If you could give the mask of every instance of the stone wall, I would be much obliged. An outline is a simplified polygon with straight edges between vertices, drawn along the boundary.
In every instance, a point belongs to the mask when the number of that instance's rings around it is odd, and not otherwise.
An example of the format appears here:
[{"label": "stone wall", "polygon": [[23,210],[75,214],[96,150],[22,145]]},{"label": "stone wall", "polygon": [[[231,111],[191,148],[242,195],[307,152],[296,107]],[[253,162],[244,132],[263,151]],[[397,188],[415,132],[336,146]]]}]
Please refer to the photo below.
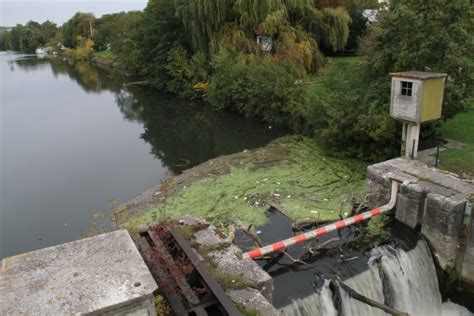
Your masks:
[{"label": "stone wall", "polygon": [[471,217],[464,225],[463,221],[466,213],[468,199],[474,192],[474,185],[462,180],[451,174],[429,167],[423,162],[401,158],[397,158],[380,163],[368,167],[367,178],[367,184],[368,202],[371,207],[381,206],[389,201],[391,178],[402,183],[397,198],[397,203],[395,213],[396,219],[413,228],[421,228],[421,232],[428,241],[441,268],[455,268],[466,282],[474,284],[474,231]]}]

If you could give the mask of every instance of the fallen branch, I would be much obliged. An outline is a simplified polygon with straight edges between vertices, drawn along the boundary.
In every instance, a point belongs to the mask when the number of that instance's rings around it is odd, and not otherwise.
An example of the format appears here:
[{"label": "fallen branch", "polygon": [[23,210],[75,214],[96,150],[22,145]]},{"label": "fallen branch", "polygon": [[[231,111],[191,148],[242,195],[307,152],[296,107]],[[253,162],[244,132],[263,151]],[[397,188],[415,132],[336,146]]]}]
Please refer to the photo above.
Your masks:
[{"label": "fallen branch", "polygon": [[358,293],[354,290],[342,282],[333,279],[332,281],[336,283],[344,290],[345,290],[350,297],[364,303],[376,308],[383,310],[383,311],[392,315],[399,316],[410,316],[408,315],[410,314],[399,311],[388,306],[371,299],[364,296]]},{"label": "fallen branch", "polygon": [[251,238],[255,243],[258,247],[262,247],[264,246],[262,241],[261,240],[257,235],[250,231],[242,227],[241,226],[240,230]]},{"label": "fallen branch", "polygon": [[329,250],[328,246],[329,244],[340,240],[338,239],[340,238],[334,237],[322,243],[317,245],[314,247],[308,249],[308,251],[312,254],[316,251],[325,250]]}]

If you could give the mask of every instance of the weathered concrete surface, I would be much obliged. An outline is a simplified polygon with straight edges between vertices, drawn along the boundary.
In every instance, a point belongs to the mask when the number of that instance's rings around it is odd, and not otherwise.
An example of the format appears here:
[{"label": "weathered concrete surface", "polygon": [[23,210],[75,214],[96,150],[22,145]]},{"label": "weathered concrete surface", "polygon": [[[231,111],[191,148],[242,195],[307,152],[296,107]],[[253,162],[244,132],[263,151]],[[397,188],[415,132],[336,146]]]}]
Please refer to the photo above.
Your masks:
[{"label": "weathered concrete surface", "polygon": [[[471,213],[470,224],[466,229],[466,245],[464,249],[463,258],[461,265],[462,266],[457,270],[461,270],[461,277],[466,280],[472,280],[474,273],[474,218]],[[471,211],[472,213],[472,204],[473,200],[471,199]],[[474,282],[472,282],[471,286],[474,286]]]},{"label": "weathered concrete surface", "polygon": [[226,291],[227,294],[233,302],[241,304],[250,310],[257,310],[261,315],[270,316],[277,316],[282,315],[279,311],[264,298],[260,292],[255,289],[249,289],[237,290],[230,290]]},{"label": "weathered concrete surface", "polygon": [[0,272],[0,315],[77,315],[82,314],[99,315],[156,315],[154,308],[152,292],[157,288],[156,284],[127,231],[122,230],[39,250],[4,259]]},{"label": "weathered concrete surface", "polygon": [[[463,276],[464,280],[470,283],[474,283],[474,273],[467,273],[474,270],[474,236],[471,240],[462,234],[471,227],[462,225],[467,201],[474,192],[474,185],[460,179],[453,175],[428,166],[423,162],[401,158],[397,158],[377,164],[368,167],[367,178],[367,185],[368,201],[371,207],[383,205],[389,200],[390,188],[390,177],[402,182],[397,200],[396,211],[396,218],[400,221],[413,228],[421,226],[421,232],[428,240],[438,262],[443,269],[450,267],[456,267]],[[464,253],[463,246],[467,247]]]},{"label": "weathered concrete surface", "polygon": [[[254,260],[242,259],[242,253],[241,249],[231,243],[231,238],[222,238],[216,231],[216,227],[212,225],[208,226],[194,233],[194,240],[199,247],[216,247],[217,249],[208,253],[209,258],[213,260],[220,272],[228,275],[237,276],[245,279],[255,290],[248,288],[245,290],[257,291],[260,295],[255,297],[253,301],[260,306],[272,306],[273,284],[273,280],[270,275],[261,268]],[[179,222],[184,225],[209,224],[205,221],[188,215],[179,219]]]},{"label": "weathered concrete surface", "polygon": [[261,292],[263,296],[271,302],[272,301],[273,285],[273,280],[268,273],[263,270],[255,261],[248,259],[242,259],[242,251],[236,246],[233,245],[228,248],[221,250],[214,251],[209,254],[210,256],[218,266],[220,270],[227,274],[242,277],[250,283]]}]

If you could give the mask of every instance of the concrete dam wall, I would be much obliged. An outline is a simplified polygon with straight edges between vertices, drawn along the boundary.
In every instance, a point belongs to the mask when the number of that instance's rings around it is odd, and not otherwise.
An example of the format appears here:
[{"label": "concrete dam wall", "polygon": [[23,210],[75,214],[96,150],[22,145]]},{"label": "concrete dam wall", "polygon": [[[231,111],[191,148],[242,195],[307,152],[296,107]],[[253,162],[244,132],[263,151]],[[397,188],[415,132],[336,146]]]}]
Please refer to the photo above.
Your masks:
[{"label": "concrete dam wall", "polygon": [[401,158],[397,158],[369,166],[367,174],[367,197],[369,206],[373,207],[384,204],[389,200],[390,192],[390,178],[402,182],[398,195],[395,213],[396,219],[414,229],[419,229],[428,242],[440,267],[444,270],[448,268],[454,268],[459,274],[464,282],[474,286],[474,236],[473,219],[471,215],[472,201],[474,197],[474,185],[466,180],[462,180],[452,174],[430,167],[423,162]]}]

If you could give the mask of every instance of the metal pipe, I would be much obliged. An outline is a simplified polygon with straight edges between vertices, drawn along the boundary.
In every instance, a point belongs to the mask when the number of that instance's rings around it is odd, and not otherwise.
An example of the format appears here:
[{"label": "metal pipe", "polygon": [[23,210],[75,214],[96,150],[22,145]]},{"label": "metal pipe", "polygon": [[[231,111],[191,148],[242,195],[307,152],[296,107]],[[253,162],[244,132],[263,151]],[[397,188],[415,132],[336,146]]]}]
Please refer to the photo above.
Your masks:
[{"label": "metal pipe", "polygon": [[289,247],[324,235],[330,232],[338,230],[370,218],[387,212],[393,209],[396,203],[398,191],[398,182],[393,180],[392,179],[391,188],[391,195],[388,203],[380,207],[336,222],[316,229],[269,245],[249,251],[243,254],[243,259],[256,259],[271,253],[283,250]]}]

